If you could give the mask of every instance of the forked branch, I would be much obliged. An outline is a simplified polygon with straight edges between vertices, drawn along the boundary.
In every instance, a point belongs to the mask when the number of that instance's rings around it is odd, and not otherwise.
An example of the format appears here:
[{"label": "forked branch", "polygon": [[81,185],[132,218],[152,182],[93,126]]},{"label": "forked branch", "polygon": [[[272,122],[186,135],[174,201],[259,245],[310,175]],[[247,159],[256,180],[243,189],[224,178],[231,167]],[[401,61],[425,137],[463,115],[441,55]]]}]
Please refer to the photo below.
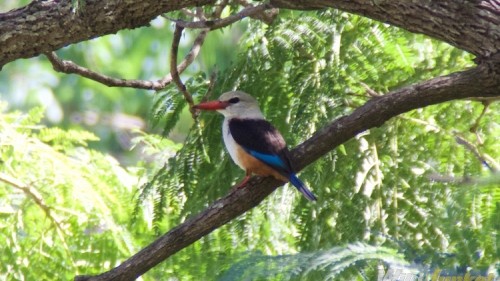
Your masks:
[{"label": "forked branch", "polygon": [[207,28],[211,30],[219,29],[225,27],[242,19],[246,17],[252,17],[255,15],[263,13],[265,10],[272,9],[272,5],[267,3],[256,6],[249,5],[239,12],[238,13],[225,18],[214,20],[203,20],[194,22],[190,22],[181,20],[169,19],[175,22],[179,26],[186,28],[193,28],[191,29],[199,28],[203,28],[203,29]]},{"label": "forked branch", "polygon": [[[360,107],[356,109],[349,115],[339,118],[315,133],[311,138],[292,150],[292,161],[297,164],[297,169],[302,169],[343,143],[354,137],[361,132],[380,126],[390,119],[400,114],[416,109],[453,100],[479,96],[487,96],[496,97],[500,96],[500,74],[498,65],[493,70],[487,65],[481,65],[473,69],[440,77],[393,91],[385,95],[373,98]],[[237,189],[215,202],[204,211],[192,217],[170,231],[115,268],[98,276],[79,276],[74,279],[80,281],[125,280],[133,280],[177,252],[247,211],[256,206],[278,187],[281,183],[271,178],[264,178],[254,177],[244,189]]]},{"label": "forked branch", "polygon": [[[158,91],[163,89],[172,82],[171,72],[161,79],[156,81],[132,79],[125,79],[117,78],[105,75],[81,66],[71,61],[60,59],[55,52],[50,52],[45,54],[53,66],[56,71],[68,74],[76,74],[103,84],[110,87],[125,87]],[[184,72],[189,65],[193,62],[198,55],[204,42],[207,32],[206,30],[202,30],[198,35],[194,41],[190,51],[186,55],[182,62],[177,65],[176,70],[179,73]]]}]

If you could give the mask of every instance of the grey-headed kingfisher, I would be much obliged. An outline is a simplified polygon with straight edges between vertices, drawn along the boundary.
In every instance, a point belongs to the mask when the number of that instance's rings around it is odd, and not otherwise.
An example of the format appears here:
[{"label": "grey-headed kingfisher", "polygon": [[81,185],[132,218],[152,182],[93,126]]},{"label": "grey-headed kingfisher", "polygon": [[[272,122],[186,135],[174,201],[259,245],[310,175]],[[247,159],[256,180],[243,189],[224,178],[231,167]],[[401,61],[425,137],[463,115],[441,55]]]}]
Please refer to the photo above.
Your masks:
[{"label": "grey-headed kingfisher", "polygon": [[315,196],[299,178],[298,179],[289,158],[289,152],[284,139],[278,130],[265,119],[255,98],[246,93],[239,91],[232,91],[222,94],[217,101],[204,102],[194,106],[195,109],[208,110],[215,110],[224,115],[223,127],[222,128],[224,143],[231,157],[236,164],[246,172],[246,176],[237,187],[240,188],[246,185],[252,174],[263,176],[272,176],[279,180],[293,184],[306,198],[313,201],[317,200]]}]

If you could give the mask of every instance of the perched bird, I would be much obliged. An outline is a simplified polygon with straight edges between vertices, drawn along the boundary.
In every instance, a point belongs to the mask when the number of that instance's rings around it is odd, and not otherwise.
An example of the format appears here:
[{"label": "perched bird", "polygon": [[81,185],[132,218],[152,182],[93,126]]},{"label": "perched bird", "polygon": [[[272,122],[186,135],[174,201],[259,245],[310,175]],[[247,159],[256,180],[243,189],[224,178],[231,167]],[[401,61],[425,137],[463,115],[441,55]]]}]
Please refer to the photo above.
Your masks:
[{"label": "perched bird", "polygon": [[289,158],[289,151],[283,138],[277,129],[264,119],[264,117],[255,98],[241,91],[233,91],[222,94],[217,101],[204,102],[194,106],[195,109],[206,110],[215,110],[224,115],[223,128],[223,136],[224,142],[229,153],[234,162],[241,168],[246,171],[246,176],[237,187],[240,188],[246,185],[252,174],[263,176],[272,176],[279,180],[292,183],[307,199],[315,201],[316,197],[296,175]]}]

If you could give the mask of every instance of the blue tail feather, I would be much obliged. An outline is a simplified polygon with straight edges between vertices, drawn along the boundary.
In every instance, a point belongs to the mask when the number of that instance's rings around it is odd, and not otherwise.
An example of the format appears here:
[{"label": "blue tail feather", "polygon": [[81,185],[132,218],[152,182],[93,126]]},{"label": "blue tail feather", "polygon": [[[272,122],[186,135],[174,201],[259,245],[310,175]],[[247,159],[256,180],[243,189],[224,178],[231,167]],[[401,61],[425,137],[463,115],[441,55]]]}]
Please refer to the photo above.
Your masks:
[{"label": "blue tail feather", "polygon": [[289,179],[291,184],[293,184],[308,200],[315,201],[318,199],[316,197],[307,187],[295,174],[291,174]]}]

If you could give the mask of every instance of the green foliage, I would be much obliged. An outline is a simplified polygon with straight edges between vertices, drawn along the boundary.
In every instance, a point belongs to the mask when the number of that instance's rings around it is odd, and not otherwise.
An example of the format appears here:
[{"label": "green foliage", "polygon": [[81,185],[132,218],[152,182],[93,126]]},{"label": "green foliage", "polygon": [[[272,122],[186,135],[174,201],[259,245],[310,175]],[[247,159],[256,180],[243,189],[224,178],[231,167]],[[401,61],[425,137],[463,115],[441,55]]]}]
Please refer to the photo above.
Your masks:
[{"label": "green foliage", "polygon": [[1,112],[0,117],[0,214],[2,218],[0,225],[0,280],[69,280],[79,273],[97,273],[116,264],[136,251],[138,247],[133,238],[136,234],[128,227],[131,211],[126,204],[138,179],[135,175],[121,167],[115,159],[108,155],[86,148],[88,142],[99,140],[91,133],[79,130],[66,131],[56,128],[46,128],[39,124],[43,110],[36,107],[27,114]]},{"label": "green foliage", "polygon": [[[340,274],[354,265],[361,270],[365,270],[365,275],[369,272],[370,280],[374,280],[377,273],[373,270],[376,266],[376,261],[373,265],[373,260],[387,264],[403,265],[407,264],[403,257],[394,250],[389,248],[371,246],[366,244],[357,243],[343,247],[335,247],[331,249],[309,253],[299,253],[291,255],[273,256],[266,256],[259,253],[251,253],[245,258],[231,266],[218,280],[222,281],[237,280],[336,280]],[[344,278],[352,280],[359,279],[363,279],[359,272],[350,273],[344,274]]]},{"label": "green foliage", "polygon": [[[173,85],[154,95],[130,89],[104,88],[94,82],[71,75],[53,75],[46,60],[34,59],[27,68],[25,60],[8,64],[0,75],[0,94],[9,93],[11,105],[31,110],[27,113],[0,113],[0,279],[39,280],[70,279],[77,274],[93,274],[109,269],[188,217],[202,210],[229,190],[244,174],[230,159],[222,144],[220,114],[204,113],[193,123],[182,96]],[[467,267],[483,272],[498,269],[500,252],[500,191],[497,171],[500,148],[499,104],[493,102],[474,133],[470,131],[484,107],[475,101],[456,101],[414,111],[395,118],[381,127],[361,134],[306,168],[300,176],[320,198],[314,205],[288,186],[279,189],[259,206],[178,253],[146,274],[144,280],[372,280],[384,269],[403,267],[422,273],[442,267],[459,273]],[[196,100],[200,100],[207,90],[206,75],[216,62],[219,67],[214,95],[234,89],[247,91],[258,99],[267,118],[282,132],[290,147],[297,145],[326,124],[350,112],[370,99],[367,89],[383,94],[399,87],[472,66],[471,56],[445,44],[360,17],[331,10],[310,12],[280,11],[280,15],[270,27],[253,20],[236,47],[241,29],[235,28],[229,33],[211,32],[203,48],[202,57],[183,79]],[[165,37],[170,37],[164,20],[156,20],[151,28],[130,31],[71,46],[60,51],[61,56],[109,75],[128,78],[158,79],[168,72]],[[98,152],[95,148],[123,157],[126,147],[115,148],[120,130],[105,122],[108,115],[119,113],[151,117],[153,125],[163,131],[165,138],[136,131],[130,145],[141,160],[124,169],[110,154]],[[38,73],[37,69],[46,70],[24,83],[26,73]],[[81,130],[81,126],[93,128],[97,135]],[[42,101],[47,109],[31,108]],[[45,127],[41,122],[54,123],[60,127]],[[183,141],[182,145],[174,143],[168,137]],[[181,18],[182,12],[168,15]],[[22,107],[15,103],[24,98]]]},{"label": "green foliage", "polygon": [[[469,149],[456,142],[455,137],[460,136],[473,143],[486,159],[498,159],[498,115],[489,113],[481,120],[481,130],[476,134],[468,132],[482,108],[481,104],[468,101],[457,101],[411,112],[389,122],[382,127],[364,133],[305,169],[301,176],[321,199],[315,204],[309,203],[289,187],[281,188],[256,208],[186,250],[185,254],[172,257],[166,266],[173,276],[182,276],[183,280],[205,279],[210,272],[226,272],[231,278],[242,272],[241,281],[248,275],[263,280],[289,280],[297,277],[293,266],[280,268],[281,259],[267,267],[269,260],[253,254],[233,267],[234,260],[244,253],[263,252],[267,255],[281,255],[300,250],[299,256],[318,255],[323,249],[359,242],[395,249],[409,262],[418,264],[421,271],[443,268],[458,270],[467,266],[483,271],[498,263],[499,191],[497,182],[476,187],[476,183],[461,185],[455,182],[433,180],[436,175],[455,178],[486,177],[492,174]],[[290,146],[295,145],[332,120],[346,114],[369,99],[366,87],[381,94],[412,83],[466,68],[471,65],[470,56],[445,44],[362,18],[334,11],[323,11],[311,13],[283,12],[273,25],[251,24],[237,60],[232,67],[220,72],[215,91],[219,93],[234,89],[246,91],[257,97],[266,116],[282,131]],[[202,113],[200,120],[192,127],[184,146],[145,187],[144,192],[154,190],[156,198],[162,198],[156,206],[158,232],[162,227],[174,225],[188,215],[201,211],[211,202],[227,193],[229,188],[243,176],[243,172],[231,162],[221,143],[221,115]],[[316,273],[299,280],[317,280],[330,275],[341,279],[362,278],[363,267],[351,262],[343,272],[333,270],[339,261],[331,260],[319,271],[311,264],[304,264],[304,270]],[[490,113],[498,109],[498,104],[493,104]],[[178,211],[172,214],[172,204]],[[194,260],[196,268],[190,267]]]},{"label": "green foliage", "polygon": [[[156,94],[152,109],[152,125],[157,126],[162,125],[163,129],[162,135],[169,136],[178,123],[182,113],[186,106],[186,102],[184,96],[180,93],[178,89],[174,84],[169,84],[165,90],[161,91]],[[208,85],[206,76],[202,73],[187,80],[185,84],[189,92],[195,97],[202,96],[207,90]]]}]

